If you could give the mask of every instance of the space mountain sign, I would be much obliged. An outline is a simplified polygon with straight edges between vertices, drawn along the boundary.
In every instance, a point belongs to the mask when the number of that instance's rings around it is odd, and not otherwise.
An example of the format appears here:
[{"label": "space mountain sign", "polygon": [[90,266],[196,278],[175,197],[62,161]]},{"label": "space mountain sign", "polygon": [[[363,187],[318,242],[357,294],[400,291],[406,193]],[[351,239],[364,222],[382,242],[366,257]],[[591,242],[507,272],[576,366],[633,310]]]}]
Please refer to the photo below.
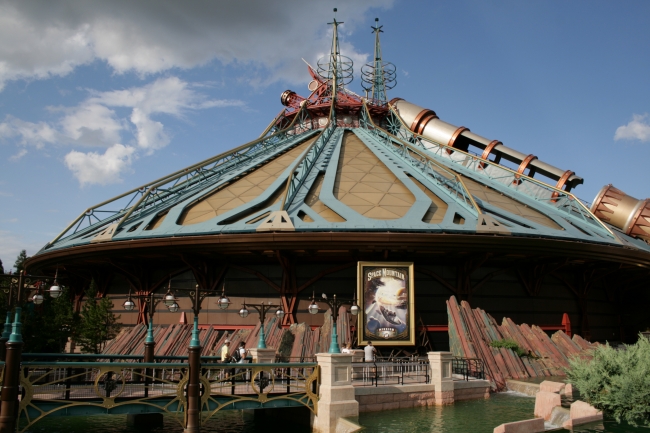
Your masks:
[{"label": "space mountain sign", "polygon": [[358,262],[358,293],[359,303],[362,309],[358,319],[359,339],[359,344],[366,344],[369,340],[375,345],[415,345],[414,305],[413,263],[395,262]]}]

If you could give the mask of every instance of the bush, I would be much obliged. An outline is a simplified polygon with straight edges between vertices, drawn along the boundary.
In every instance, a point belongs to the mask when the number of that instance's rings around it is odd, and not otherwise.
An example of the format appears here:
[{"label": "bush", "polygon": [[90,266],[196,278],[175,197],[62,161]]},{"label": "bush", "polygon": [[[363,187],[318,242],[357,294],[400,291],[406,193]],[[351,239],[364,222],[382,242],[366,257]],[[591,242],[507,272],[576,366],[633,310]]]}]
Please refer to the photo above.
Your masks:
[{"label": "bush", "polygon": [[520,357],[528,355],[528,354],[524,349],[520,348],[517,342],[511,339],[505,339],[503,340],[496,340],[491,342],[489,346],[496,348],[504,348],[513,350],[516,354]]},{"label": "bush", "polygon": [[567,370],[567,378],[570,383],[574,384],[579,391],[583,399],[606,414],[615,418],[620,423],[622,419],[634,426],[642,424],[650,427],[650,340],[639,335],[639,341],[633,345],[627,345],[621,350],[614,349],[608,345],[599,346],[591,352],[592,359],[574,357],[570,361],[570,366]]}]

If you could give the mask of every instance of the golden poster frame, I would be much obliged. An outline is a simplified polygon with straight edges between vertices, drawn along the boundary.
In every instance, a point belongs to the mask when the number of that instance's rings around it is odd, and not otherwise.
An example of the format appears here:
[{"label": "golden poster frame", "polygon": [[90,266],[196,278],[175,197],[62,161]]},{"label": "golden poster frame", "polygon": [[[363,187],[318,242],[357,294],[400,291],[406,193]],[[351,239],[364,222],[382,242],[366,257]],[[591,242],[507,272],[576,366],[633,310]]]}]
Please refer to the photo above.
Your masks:
[{"label": "golden poster frame", "polygon": [[[358,316],[357,331],[358,345],[365,345],[370,341],[377,346],[415,346],[415,313],[414,290],[414,262],[358,262],[357,273],[357,297],[359,301],[360,312]],[[374,298],[380,289],[372,281],[382,280],[395,281],[391,290],[388,286],[382,295],[384,303]],[[405,293],[408,297],[405,303],[403,298]],[[382,281],[381,286],[387,285]],[[371,315],[367,317],[369,310]]]}]

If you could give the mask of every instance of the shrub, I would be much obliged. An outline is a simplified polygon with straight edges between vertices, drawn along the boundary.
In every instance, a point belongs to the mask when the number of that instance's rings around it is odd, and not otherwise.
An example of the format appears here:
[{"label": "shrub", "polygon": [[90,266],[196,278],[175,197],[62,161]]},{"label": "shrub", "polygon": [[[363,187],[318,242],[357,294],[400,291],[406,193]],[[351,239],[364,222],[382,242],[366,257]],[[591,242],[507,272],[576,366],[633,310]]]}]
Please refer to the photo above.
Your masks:
[{"label": "shrub", "polygon": [[567,370],[567,378],[570,383],[574,384],[579,391],[583,399],[606,414],[615,418],[620,423],[622,419],[634,426],[641,424],[650,426],[650,340],[639,335],[639,339],[635,345],[626,345],[624,349],[617,350],[607,345],[599,346],[591,352],[592,359],[575,357],[570,360],[570,366]]},{"label": "shrub", "polygon": [[520,357],[528,355],[526,351],[519,346],[517,342],[511,339],[506,339],[502,340],[496,340],[491,342],[489,346],[496,348],[504,348],[513,350],[516,354]]}]

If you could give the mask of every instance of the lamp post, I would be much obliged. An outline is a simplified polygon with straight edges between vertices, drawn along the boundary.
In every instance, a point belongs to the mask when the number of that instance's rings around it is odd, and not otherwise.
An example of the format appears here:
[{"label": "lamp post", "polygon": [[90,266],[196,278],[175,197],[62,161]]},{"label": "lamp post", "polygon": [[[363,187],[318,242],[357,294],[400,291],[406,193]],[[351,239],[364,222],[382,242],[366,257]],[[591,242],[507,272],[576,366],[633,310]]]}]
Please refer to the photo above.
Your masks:
[{"label": "lamp post", "polygon": [[[16,428],[17,405],[18,390],[20,383],[20,365],[23,345],[22,332],[22,325],[20,318],[22,310],[20,306],[21,295],[23,289],[36,289],[37,293],[31,298],[35,304],[41,304],[44,300],[42,292],[49,292],[51,297],[56,298],[63,292],[57,282],[58,270],[53,284],[49,290],[42,290],[43,283],[48,284],[50,276],[40,276],[26,275],[22,270],[18,276],[12,275],[0,275],[5,281],[9,280],[8,284],[2,284],[3,292],[8,285],[8,290],[4,291],[9,295],[8,311],[11,311],[11,300],[14,289],[16,289],[15,318],[11,325],[11,331],[6,341],[5,358],[5,373],[0,398],[0,431],[13,432]],[[6,333],[10,319],[10,315],[8,312],[3,338]]]},{"label": "lamp post", "polygon": [[[0,360],[5,361],[6,357],[6,343],[9,339],[12,331],[12,326],[11,315],[13,307],[13,299],[14,295],[18,290],[19,286],[23,286],[23,288],[36,288],[38,291],[31,300],[37,305],[41,305],[44,300],[41,291],[48,292],[52,298],[57,298],[61,295],[63,287],[59,285],[57,280],[58,276],[58,268],[53,283],[49,290],[42,290],[42,282],[48,283],[50,276],[29,276],[25,278],[24,282],[20,281],[22,274],[18,275],[4,275],[0,274],[0,288],[5,295],[7,311],[3,331],[0,337]],[[41,283],[32,285],[35,280]]]},{"label": "lamp post", "polygon": [[[200,429],[200,406],[201,402],[200,389],[200,367],[201,369],[200,357],[201,347],[199,337],[198,318],[202,302],[208,295],[216,293],[212,290],[202,290],[197,283],[194,289],[172,288],[170,279],[168,294],[164,297],[163,301],[170,309],[175,308],[178,310],[177,300],[174,295],[174,291],[181,291],[186,292],[192,301],[192,305],[194,316],[193,330],[188,352],[189,374],[187,388],[187,412],[185,429],[185,433],[198,433]],[[227,309],[231,302],[225,294],[225,283],[221,295],[218,301],[219,308],[223,310]]]},{"label": "lamp post", "polygon": [[332,311],[332,335],[329,353],[341,353],[338,342],[337,327],[337,322],[339,310],[340,307],[346,305],[350,305],[350,312],[353,316],[357,316],[359,312],[359,308],[356,301],[356,296],[351,300],[347,300],[337,299],[336,294],[330,299],[323,293],[322,298],[317,301],[313,293],[311,300],[312,301],[308,308],[309,313],[316,314],[320,311],[317,302],[326,302]]},{"label": "lamp post", "polygon": [[248,304],[244,302],[242,308],[239,312],[239,314],[242,318],[246,318],[249,313],[247,306],[255,308],[259,314],[260,322],[260,331],[258,344],[257,349],[266,349],[264,326],[266,314],[270,308],[277,308],[275,313],[279,320],[282,320],[285,314],[280,305],[272,305],[269,301],[269,304]]},{"label": "lamp post", "polygon": [[[144,360],[145,363],[150,363],[154,362],[154,358],[155,342],[153,334],[153,320],[156,307],[161,301],[165,301],[169,297],[174,298],[174,297],[169,286],[167,293],[163,296],[156,296],[153,292],[147,295],[135,295],[146,304],[148,316],[149,316],[147,334],[145,341]],[[135,307],[135,303],[132,299],[131,291],[130,291],[127,299],[123,304],[123,308],[128,311],[132,311]],[[168,309],[170,312],[174,312],[178,311],[178,304],[174,302],[172,305],[168,305]]]}]

